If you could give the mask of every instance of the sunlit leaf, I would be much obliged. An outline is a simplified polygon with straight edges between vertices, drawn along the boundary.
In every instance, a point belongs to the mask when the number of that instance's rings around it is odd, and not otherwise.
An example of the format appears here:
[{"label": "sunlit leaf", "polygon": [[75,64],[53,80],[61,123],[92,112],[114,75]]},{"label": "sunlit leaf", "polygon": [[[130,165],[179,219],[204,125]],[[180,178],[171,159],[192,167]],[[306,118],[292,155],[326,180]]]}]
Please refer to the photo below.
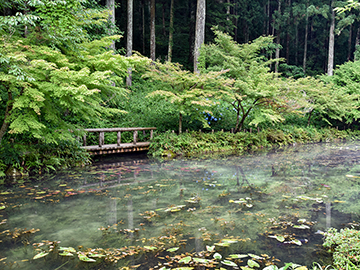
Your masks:
[{"label": "sunlit leaf", "polygon": [[38,254],[33,257],[34,260],[37,259],[47,256],[49,253],[47,252],[42,252]]},{"label": "sunlit leaf", "polygon": [[300,240],[296,239],[294,240],[291,241],[291,242],[297,245],[301,246],[302,244],[302,242]]},{"label": "sunlit leaf", "polygon": [[223,264],[228,266],[237,267],[237,264],[231,261],[227,260],[224,260],[220,262],[223,263]]},{"label": "sunlit leaf", "polygon": [[240,259],[248,257],[250,255],[244,254],[230,254],[229,257],[235,259]]},{"label": "sunlit leaf", "polygon": [[279,268],[275,265],[270,265],[266,267],[261,270],[278,270]]},{"label": "sunlit leaf", "polygon": [[307,270],[309,269],[305,266],[301,266],[294,269],[298,270]]},{"label": "sunlit leaf", "polygon": [[78,256],[79,260],[83,261],[84,262],[96,262],[96,260],[89,258],[85,255],[81,253],[79,253]]},{"label": "sunlit leaf", "polygon": [[188,264],[191,260],[192,258],[190,256],[186,256],[188,257],[185,257],[179,260],[179,264],[180,263]]},{"label": "sunlit leaf", "polygon": [[195,268],[192,267],[181,267],[177,268],[173,268],[173,270],[191,270]]},{"label": "sunlit leaf", "polygon": [[254,267],[260,267],[260,265],[256,262],[253,260],[249,259],[247,262],[248,266],[253,268]]},{"label": "sunlit leaf", "polygon": [[64,252],[58,254],[61,256],[65,256],[70,257],[75,255],[68,251],[62,251]]},{"label": "sunlit leaf", "polygon": [[215,248],[215,246],[206,246],[207,251],[209,252],[213,252]]},{"label": "sunlit leaf", "polygon": [[72,247],[59,247],[58,251],[59,250],[60,251],[64,251],[71,252],[75,253],[77,251]]},{"label": "sunlit leaf", "polygon": [[200,263],[205,263],[205,264],[210,262],[210,260],[201,258],[193,258],[193,261]]},{"label": "sunlit leaf", "polygon": [[5,208],[4,204],[3,206],[0,206],[0,210],[5,209]]},{"label": "sunlit leaf", "polygon": [[178,247],[175,247],[167,249],[168,252],[174,252],[178,250],[180,248]]},{"label": "sunlit leaf", "polygon": [[155,250],[158,248],[154,246],[144,246],[145,249],[151,250]]},{"label": "sunlit leaf", "polygon": [[302,225],[294,225],[293,228],[300,229],[310,229],[310,227],[304,224],[300,224]]},{"label": "sunlit leaf", "polygon": [[219,260],[222,259],[222,255],[218,253],[215,253],[213,256],[214,258]]},{"label": "sunlit leaf", "polygon": [[266,258],[262,257],[261,257],[257,255],[249,253],[248,255],[253,258],[259,260],[263,260]]},{"label": "sunlit leaf", "polygon": [[285,241],[285,237],[281,235],[268,235],[269,238],[273,238],[280,242],[284,242]]}]

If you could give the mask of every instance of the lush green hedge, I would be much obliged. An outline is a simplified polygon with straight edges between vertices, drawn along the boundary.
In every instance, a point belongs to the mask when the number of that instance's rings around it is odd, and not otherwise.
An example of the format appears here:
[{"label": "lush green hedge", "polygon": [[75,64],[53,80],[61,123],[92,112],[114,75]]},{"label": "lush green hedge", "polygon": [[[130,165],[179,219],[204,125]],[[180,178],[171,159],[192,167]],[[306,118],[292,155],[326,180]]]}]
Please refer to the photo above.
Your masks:
[{"label": "lush green hedge", "polygon": [[273,129],[269,128],[256,133],[244,132],[240,132],[235,134],[228,132],[216,132],[212,133],[194,132],[184,133],[177,135],[176,133],[168,132],[157,134],[151,142],[149,154],[156,157],[163,156],[174,156],[178,155],[191,156],[197,155],[201,153],[227,151],[234,152],[240,154],[247,151],[253,151],[294,144],[329,142],[339,140],[353,140],[360,139],[360,132],[347,130],[338,130],[334,128],[325,128],[321,129],[296,127],[292,126],[284,126],[280,129]]}]

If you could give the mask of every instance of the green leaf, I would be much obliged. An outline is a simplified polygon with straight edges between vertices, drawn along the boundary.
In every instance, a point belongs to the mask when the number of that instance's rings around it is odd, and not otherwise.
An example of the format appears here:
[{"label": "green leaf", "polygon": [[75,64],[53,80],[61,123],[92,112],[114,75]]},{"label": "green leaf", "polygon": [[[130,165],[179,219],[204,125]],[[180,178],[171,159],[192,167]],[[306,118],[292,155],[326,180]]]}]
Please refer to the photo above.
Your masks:
[{"label": "green leaf", "polygon": [[260,265],[256,262],[253,260],[249,259],[247,262],[248,266],[253,268],[254,267],[260,267]]},{"label": "green leaf", "polygon": [[5,205],[1,206],[0,205],[0,210],[5,209]]},{"label": "green leaf", "polygon": [[158,248],[154,246],[144,246],[145,249],[151,250],[155,250]]},{"label": "green leaf", "polygon": [[47,256],[49,253],[47,252],[42,252],[38,254],[33,257],[34,260],[37,259]]},{"label": "green leaf", "polygon": [[64,251],[76,253],[76,250],[72,247],[59,247],[58,251],[59,250],[60,251]]},{"label": "green leaf", "polygon": [[225,260],[220,262],[223,263],[223,264],[228,266],[237,267],[237,264],[233,262],[228,260]]},{"label": "green leaf", "polygon": [[257,255],[253,254],[251,254],[249,253],[248,255],[253,258],[259,260],[264,260],[264,257],[261,257]]},{"label": "green leaf", "polygon": [[229,257],[233,259],[240,259],[248,257],[250,255],[244,254],[230,254]]},{"label": "green leaf", "polygon": [[68,251],[63,251],[63,252],[58,254],[61,256],[65,256],[69,257],[74,256],[74,254]]},{"label": "green leaf", "polygon": [[200,263],[204,263],[205,264],[210,262],[210,260],[201,258],[193,258],[193,261]]},{"label": "green leaf", "polygon": [[78,256],[79,260],[83,261],[84,262],[96,262],[96,260],[89,258],[84,254],[82,253],[78,253]]},{"label": "green leaf", "polygon": [[218,253],[215,253],[213,256],[214,258],[218,260],[222,259],[222,255]]},{"label": "green leaf", "polygon": [[192,257],[188,256],[186,257],[185,257],[179,260],[179,263],[182,263],[187,264],[191,261]]},{"label": "green leaf", "polygon": [[174,252],[178,250],[180,248],[178,247],[175,247],[167,249],[168,252]]},{"label": "green leaf", "polygon": [[266,267],[261,270],[278,270],[278,267],[275,265],[270,265]]},{"label": "green leaf", "polygon": [[213,252],[215,250],[215,246],[206,246],[206,250],[209,252]]}]

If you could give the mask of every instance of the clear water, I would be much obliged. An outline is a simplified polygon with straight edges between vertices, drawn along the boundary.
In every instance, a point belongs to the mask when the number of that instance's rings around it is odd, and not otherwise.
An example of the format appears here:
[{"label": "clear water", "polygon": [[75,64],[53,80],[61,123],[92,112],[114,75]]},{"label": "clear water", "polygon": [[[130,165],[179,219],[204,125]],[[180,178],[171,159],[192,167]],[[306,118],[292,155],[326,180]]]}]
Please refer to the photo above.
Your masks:
[{"label": "clear water", "polygon": [[[250,257],[240,260],[230,259],[231,254],[254,254],[268,259],[252,258],[263,266],[267,261],[281,266],[288,262],[311,266],[314,261],[324,265],[331,263],[330,257],[321,247],[323,237],[321,233],[329,228],[357,227],[359,220],[360,144],[324,144],[293,147],[268,153],[250,155],[184,160],[158,161],[148,159],[144,156],[136,157],[108,157],[89,167],[70,170],[53,175],[48,175],[0,186],[0,269],[120,269],[125,266],[131,269],[175,269],[181,265],[203,270],[206,264],[193,261],[180,263],[180,259],[187,256],[212,260],[214,267],[207,265],[206,269],[235,269],[224,260],[232,261],[239,266],[245,265]],[[93,258],[94,262],[83,262],[77,254],[85,254],[89,257],[90,252],[107,255],[103,258]],[[73,256],[60,256],[59,247],[73,247]],[[49,254],[41,258],[33,259],[42,250]],[[214,258],[214,252],[218,253],[222,258]],[[178,250],[167,250],[174,247]]]}]

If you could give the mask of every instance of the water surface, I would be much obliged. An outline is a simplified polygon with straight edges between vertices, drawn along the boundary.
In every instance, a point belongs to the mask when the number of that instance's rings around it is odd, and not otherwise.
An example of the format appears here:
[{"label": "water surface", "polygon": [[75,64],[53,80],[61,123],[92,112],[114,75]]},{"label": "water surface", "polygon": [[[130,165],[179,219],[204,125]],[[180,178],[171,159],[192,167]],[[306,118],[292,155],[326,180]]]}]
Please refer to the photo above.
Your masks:
[{"label": "water surface", "polygon": [[[22,182],[0,186],[0,268],[9,269],[119,269],[124,266],[133,269],[175,269],[182,266],[197,269],[236,268],[247,264],[249,260],[259,263],[261,267],[270,262],[281,266],[288,261],[311,267],[313,261],[325,265],[331,263],[330,258],[321,247],[324,231],[331,228],[358,227],[360,209],[359,202],[360,157],[359,144],[321,144],[293,147],[260,154],[188,160],[155,161],[144,157],[116,157],[106,158],[89,167],[69,170],[57,174],[26,179]],[[33,259],[35,255],[42,258]]]}]

